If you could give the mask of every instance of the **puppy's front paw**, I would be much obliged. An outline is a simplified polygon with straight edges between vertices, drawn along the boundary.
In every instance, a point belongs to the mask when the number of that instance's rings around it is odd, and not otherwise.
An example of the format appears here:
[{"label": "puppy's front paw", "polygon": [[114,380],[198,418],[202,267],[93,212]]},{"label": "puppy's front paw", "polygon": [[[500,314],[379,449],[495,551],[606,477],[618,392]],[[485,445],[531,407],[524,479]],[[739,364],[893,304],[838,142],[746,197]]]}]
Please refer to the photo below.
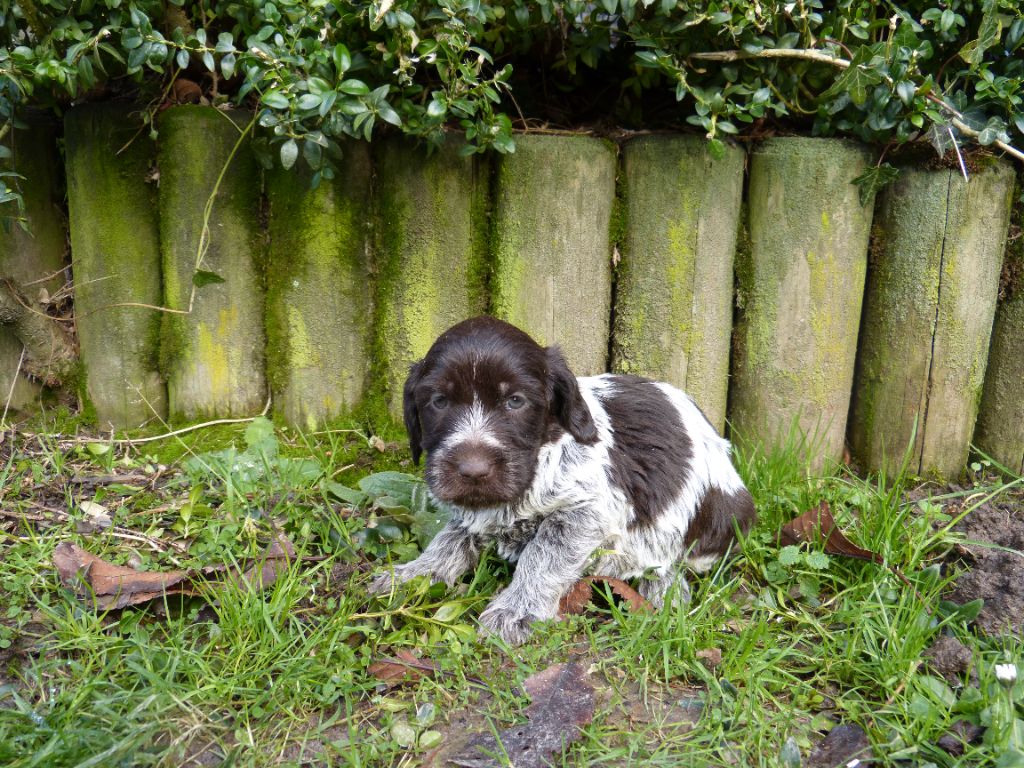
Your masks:
[{"label": "puppy's front paw", "polygon": [[485,633],[499,636],[508,646],[518,646],[527,640],[532,632],[531,626],[533,622],[538,621],[538,617],[492,604],[481,615],[479,621]]},{"label": "puppy's front paw", "polygon": [[372,595],[379,595],[391,592],[402,580],[399,576],[397,568],[393,571],[388,571],[380,574],[373,578],[367,588],[368,593]]}]

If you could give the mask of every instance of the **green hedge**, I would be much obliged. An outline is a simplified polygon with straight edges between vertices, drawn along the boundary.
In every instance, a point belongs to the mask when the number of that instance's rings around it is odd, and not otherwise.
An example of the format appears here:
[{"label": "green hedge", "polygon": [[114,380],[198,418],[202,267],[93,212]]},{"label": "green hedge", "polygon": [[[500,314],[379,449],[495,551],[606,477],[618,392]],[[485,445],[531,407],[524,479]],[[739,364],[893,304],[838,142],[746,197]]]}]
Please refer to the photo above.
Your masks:
[{"label": "green hedge", "polygon": [[[708,2],[672,0],[383,0],[347,2],[276,0],[185,2],[102,0],[1,0],[0,9],[0,117],[8,125],[22,104],[62,106],[103,86],[106,94],[130,88],[152,117],[179,75],[199,82],[212,101],[259,107],[263,161],[289,167],[300,161],[312,166],[314,182],[334,176],[342,136],[369,138],[385,123],[437,143],[445,126],[458,125],[469,139],[465,151],[514,151],[511,116],[573,127],[610,118],[632,128],[691,123],[707,135],[716,151],[728,135],[780,127],[818,135],[845,134],[873,143],[929,138],[943,154],[964,136],[983,144],[1020,144],[1024,127],[1024,15],[1019,0],[958,0],[893,3],[875,0]],[[891,173],[885,168],[870,173],[868,183],[883,182]],[[0,196],[15,199],[14,187]]]}]

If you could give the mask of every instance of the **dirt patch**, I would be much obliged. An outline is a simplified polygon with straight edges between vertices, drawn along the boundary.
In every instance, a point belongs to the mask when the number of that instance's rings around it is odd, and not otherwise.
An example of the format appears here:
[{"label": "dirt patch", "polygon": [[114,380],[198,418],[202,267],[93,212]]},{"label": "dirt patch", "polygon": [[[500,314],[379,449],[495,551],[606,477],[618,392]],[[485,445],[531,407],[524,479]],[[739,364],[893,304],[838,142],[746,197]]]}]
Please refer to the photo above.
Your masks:
[{"label": "dirt patch", "polygon": [[[979,598],[984,599],[984,606],[976,620],[978,627],[988,634],[1000,634],[1008,631],[1019,633],[1024,631],[1024,493],[1017,490],[1003,500],[984,504],[973,511],[955,526],[955,530],[964,535],[965,541],[957,546],[957,552],[967,569],[958,576],[949,598],[960,604]],[[947,509],[947,513],[956,515],[956,509]]]},{"label": "dirt patch", "polygon": [[971,650],[954,637],[950,635],[941,635],[924,653],[929,669],[945,678],[949,683],[960,685],[963,680],[963,676],[971,666],[972,656]]}]

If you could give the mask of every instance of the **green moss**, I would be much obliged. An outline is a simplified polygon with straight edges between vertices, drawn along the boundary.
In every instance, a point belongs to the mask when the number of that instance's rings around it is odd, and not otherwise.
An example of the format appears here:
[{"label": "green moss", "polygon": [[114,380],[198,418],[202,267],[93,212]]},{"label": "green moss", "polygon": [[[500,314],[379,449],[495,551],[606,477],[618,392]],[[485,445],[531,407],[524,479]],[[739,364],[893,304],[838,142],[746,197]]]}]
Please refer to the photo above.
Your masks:
[{"label": "green moss", "polygon": [[[196,269],[217,273],[225,282],[197,287],[190,314],[167,314],[162,337],[165,349],[160,356],[168,377],[171,414],[176,420],[220,416],[244,416],[261,410],[266,400],[263,274],[265,264],[264,243],[259,227],[261,181],[259,169],[246,145],[231,155],[250,116],[244,113],[227,113],[208,107],[185,105],[165,110],[160,117],[160,225],[166,305],[176,309],[189,309]],[[209,233],[201,260],[197,262],[204,225]],[[208,220],[204,208],[216,188]]]},{"label": "green moss", "polygon": [[866,157],[863,149],[836,140],[788,139],[768,140],[754,152],[749,193],[751,248],[736,261],[741,310],[738,330],[732,420],[741,433],[760,436],[768,448],[781,443],[795,420],[824,456],[816,456],[816,466],[826,457],[841,457],[855,358],[855,342],[860,317],[871,211],[862,206],[850,181],[865,167]]},{"label": "green moss", "polygon": [[[105,104],[79,107],[68,113],[65,126],[69,214],[75,282],[76,316],[82,359],[87,370],[87,398],[94,404],[98,421],[120,428],[136,425],[166,413],[166,393],[157,371],[161,297],[159,244],[154,187],[147,183],[154,147],[144,137],[127,144],[135,129],[119,105]],[[152,307],[113,307],[130,301]]]},{"label": "green moss", "polygon": [[458,156],[456,139],[452,139],[440,150],[428,158],[424,149],[394,140],[378,155],[379,171],[374,213],[377,268],[374,361],[378,390],[371,395],[373,401],[385,403],[394,417],[400,416],[401,389],[411,363],[423,356],[440,333],[460,320],[482,313],[487,305],[488,262],[484,250],[487,243],[487,174],[479,159]]}]

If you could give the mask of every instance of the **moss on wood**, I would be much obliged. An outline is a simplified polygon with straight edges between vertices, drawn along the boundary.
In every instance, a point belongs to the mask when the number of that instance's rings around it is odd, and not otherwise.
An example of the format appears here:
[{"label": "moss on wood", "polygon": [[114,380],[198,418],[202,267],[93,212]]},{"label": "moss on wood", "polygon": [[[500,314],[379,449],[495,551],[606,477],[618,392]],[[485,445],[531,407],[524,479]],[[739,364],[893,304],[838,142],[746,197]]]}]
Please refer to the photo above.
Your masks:
[{"label": "moss on wood", "polygon": [[615,327],[613,334],[613,369],[667,381],[689,392],[716,428],[724,429],[732,320],[733,266],[742,200],[744,151],[730,147],[721,161],[713,160],[702,137],[651,135],[629,141],[623,151],[626,221],[616,285]]},{"label": "moss on wood", "polygon": [[135,136],[137,127],[124,107],[112,103],[80,106],[68,112],[65,119],[67,186],[77,329],[83,366],[83,393],[101,426],[121,429],[139,426],[156,417],[166,417],[166,389],[158,370],[160,312],[141,306],[114,306],[131,302],[158,308],[162,302],[156,187],[150,180],[154,146],[143,136]]},{"label": "moss on wood", "polygon": [[[260,230],[261,175],[247,143],[233,157],[216,195],[208,223],[209,244],[199,269],[219,275],[225,282],[198,287],[190,315],[165,314],[161,360],[167,376],[171,418],[178,420],[252,415],[262,409],[266,400],[263,266],[263,240]],[[206,204],[250,115],[241,112],[228,113],[208,107],[187,105],[169,108],[159,119],[160,228],[164,273],[164,298],[169,309],[188,310]]]},{"label": "moss on wood", "polygon": [[488,177],[486,159],[458,155],[459,141],[453,138],[433,154],[399,140],[384,142],[376,156],[378,169],[374,216],[376,233],[377,309],[375,320],[375,349],[383,391],[378,394],[393,418],[401,418],[401,391],[411,363],[423,356],[439,334],[455,323],[484,312],[487,302],[486,220]]},{"label": "moss on wood", "polygon": [[368,256],[368,203],[371,173],[368,144],[354,141],[345,146],[338,176],[332,181],[322,181],[316,190],[310,189],[309,173],[276,169],[268,175],[269,231],[267,298],[268,370],[276,412],[295,427],[314,429],[360,405],[367,379],[371,323],[371,295]]},{"label": "moss on wood", "polygon": [[897,465],[910,449],[910,470],[918,474],[958,475],[965,463],[982,388],[1007,227],[1013,173],[1005,164],[997,163],[979,170],[966,182],[956,171],[903,169],[899,180],[884,192],[879,204],[871,271],[867,284],[864,325],[851,415],[850,444],[854,455],[867,470]]},{"label": "moss on wood", "polygon": [[759,441],[769,448],[777,447],[795,425],[809,440],[815,466],[842,456],[864,282],[872,208],[861,204],[852,180],[864,170],[867,160],[866,149],[840,140],[782,138],[765,141],[752,154],[749,200],[750,251],[740,250],[737,261],[738,289],[743,302],[736,329],[730,420],[740,438]]},{"label": "moss on wood", "polygon": [[607,370],[611,295],[611,245],[609,237],[615,189],[616,160],[614,147],[600,140],[586,137],[523,135],[516,138],[516,153],[499,158],[492,247],[495,259],[492,285],[494,314],[521,327],[542,344],[559,344],[576,374],[593,374]]}]

